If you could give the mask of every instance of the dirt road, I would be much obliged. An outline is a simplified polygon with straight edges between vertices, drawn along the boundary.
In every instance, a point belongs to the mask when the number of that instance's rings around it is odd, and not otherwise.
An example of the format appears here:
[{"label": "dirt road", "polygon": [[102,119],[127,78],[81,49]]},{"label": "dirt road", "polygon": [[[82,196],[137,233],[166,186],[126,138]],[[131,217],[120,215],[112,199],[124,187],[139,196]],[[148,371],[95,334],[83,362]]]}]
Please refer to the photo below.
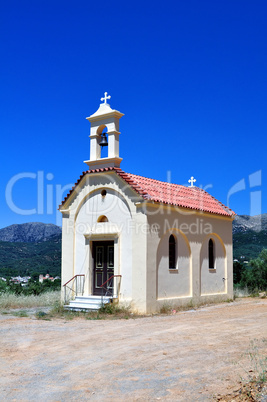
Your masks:
[{"label": "dirt road", "polygon": [[67,321],[60,319],[48,321],[0,315],[0,380],[1,400],[39,401],[80,401],[84,400],[115,401],[154,401],[158,400],[179,401],[205,401],[212,400],[214,394],[226,394],[237,387],[240,377],[246,377],[245,369],[255,369],[248,358],[248,352],[253,350],[252,342],[259,349],[252,352],[258,359],[267,354],[267,299],[243,299],[232,303],[215,305],[167,316],[158,316],[124,320],[91,321],[82,319]]}]

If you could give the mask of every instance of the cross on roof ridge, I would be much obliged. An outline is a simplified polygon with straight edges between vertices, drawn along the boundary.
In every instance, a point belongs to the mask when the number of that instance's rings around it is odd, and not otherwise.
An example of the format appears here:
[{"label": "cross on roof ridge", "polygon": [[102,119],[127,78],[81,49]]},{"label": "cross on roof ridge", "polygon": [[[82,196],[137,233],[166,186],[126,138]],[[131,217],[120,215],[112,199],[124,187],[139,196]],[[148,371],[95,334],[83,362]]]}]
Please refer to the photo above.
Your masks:
[{"label": "cross on roof ridge", "polygon": [[194,187],[194,183],[196,182],[196,178],[195,180],[193,176],[191,176],[191,177],[188,181],[191,185],[188,187]]}]

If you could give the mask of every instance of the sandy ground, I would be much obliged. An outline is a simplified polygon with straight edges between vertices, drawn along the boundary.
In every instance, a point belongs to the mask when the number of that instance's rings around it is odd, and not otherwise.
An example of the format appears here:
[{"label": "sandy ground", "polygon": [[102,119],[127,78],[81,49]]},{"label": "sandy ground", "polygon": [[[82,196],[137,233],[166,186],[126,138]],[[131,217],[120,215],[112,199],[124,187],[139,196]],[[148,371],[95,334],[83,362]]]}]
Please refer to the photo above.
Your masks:
[{"label": "sandy ground", "polygon": [[179,401],[208,401],[218,394],[226,394],[238,388],[240,377],[247,377],[246,370],[255,368],[248,358],[248,352],[252,351],[251,341],[260,349],[253,353],[260,359],[267,355],[267,299],[244,299],[231,303],[215,305],[167,316],[157,316],[125,320],[94,320],[77,319],[70,321],[55,319],[49,321],[15,317],[8,315],[0,315],[0,400],[36,401],[81,401],[85,400],[116,401],[154,401],[158,400]]}]

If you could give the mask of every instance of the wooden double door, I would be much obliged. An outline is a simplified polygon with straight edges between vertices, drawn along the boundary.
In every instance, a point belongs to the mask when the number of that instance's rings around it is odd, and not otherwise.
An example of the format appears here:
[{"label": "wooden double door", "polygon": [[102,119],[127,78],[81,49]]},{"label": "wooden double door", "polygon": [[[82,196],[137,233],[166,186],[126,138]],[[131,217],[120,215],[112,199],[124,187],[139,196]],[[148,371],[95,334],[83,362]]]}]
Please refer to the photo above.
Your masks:
[{"label": "wooden double door", "polygon": [[114,241],[94,241],[93,244],[93,279],[93,295],[102,295],[102,289],[101,285],[108,281],[104,286],[104,295],[108,291],[108,295],[113,295],[113,279],[109,280],[114,274]]}]

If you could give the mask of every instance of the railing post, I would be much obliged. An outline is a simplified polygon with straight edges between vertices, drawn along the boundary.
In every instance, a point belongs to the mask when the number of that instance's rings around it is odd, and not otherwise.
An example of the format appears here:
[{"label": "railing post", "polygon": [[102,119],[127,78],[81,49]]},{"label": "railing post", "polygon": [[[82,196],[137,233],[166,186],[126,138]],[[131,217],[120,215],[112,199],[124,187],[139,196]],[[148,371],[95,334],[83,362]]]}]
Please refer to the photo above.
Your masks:
[{"label": "railing post", "polygon": [[117,292],[117,298],[119,298],[120,287],[121,283],[121,276],[118,277]]},{"label": "railing post", "polygon": [[118,284],[120,279],[121,278],[117,277],[116,286],[116,298],[118,298]]},{"label": "railing post", "polygon": [[[81,292],[82,289],[82,296],[84,292],[84,287],[85,275],[83,274],[78,274],[80,275],[76,275],[64,284],[63,283],[64,291],[64,300],[65,304],[68,300],[67,299],[67,288],[70,290],[68,290],[70,297],[70,299],[73,298],[73,295],[77,296],[79,292]],[[70,283],[72,283],[72,285],[70,286],[66,286]],[[83,282],[80,281],[83,279]]]},{"label": "railing post", "polygon": [[[113,275],[101,285],[101,302],[103,306],[103,298],[104,288],[106,292],[105,295],[113,298],[116,297],[118,297],[120,288],[121,276],[122,275]],[[112,279],[112,287],[110,286],[110,282]],[[119,278],[118,281],[117,278],[118,278]],[[106,286],[106,287],[104,286],[105,284]],[[116,278],[116,280],[114,279],[115,278]]]}]

